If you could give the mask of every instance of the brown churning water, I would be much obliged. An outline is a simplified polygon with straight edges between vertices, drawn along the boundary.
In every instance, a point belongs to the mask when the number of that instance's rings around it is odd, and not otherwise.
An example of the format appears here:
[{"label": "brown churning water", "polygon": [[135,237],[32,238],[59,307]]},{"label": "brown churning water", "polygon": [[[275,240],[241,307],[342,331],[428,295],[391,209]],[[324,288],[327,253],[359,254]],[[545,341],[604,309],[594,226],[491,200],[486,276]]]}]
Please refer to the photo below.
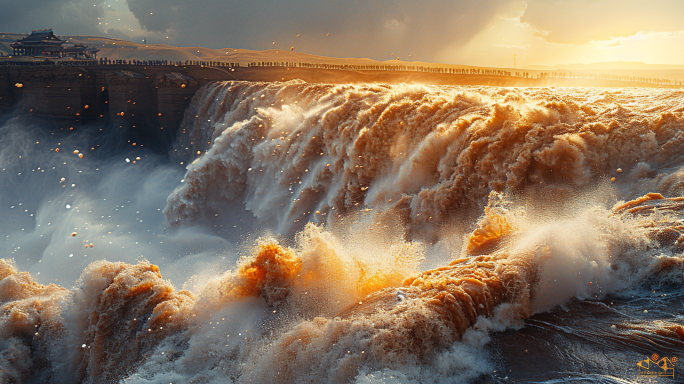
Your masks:
[{"label": "brown churning water", "polygon": [[[684,279],[683,169],[684,93],[666,90],[465,88],[410,85],[342,85],[230,82],[210,84],[197,94],[185,117],[171,158],[188,165],[183,180],[169,195],[163,212],[172,231],[195,226],[213,229],[218,236],[241,232],[256,234],[230,269],[183,276],[193,283],[180,290],[163,278],[160,268],[145,260],[129,263],[100,260],[88,264],[73,289],[41,284],[9,259],[0,259],[0,377],[7,382],[151,383],[300,382],[463,382],[485,380],[545,381],[569,377],[598,382],[637,377],[636,362],[654,352],[675,355],[684,351],[684,334],[679,300]],[[252,228],[236,219],[247,210],[253,218]],[[550,353],[543,345],[561,345]]]}]

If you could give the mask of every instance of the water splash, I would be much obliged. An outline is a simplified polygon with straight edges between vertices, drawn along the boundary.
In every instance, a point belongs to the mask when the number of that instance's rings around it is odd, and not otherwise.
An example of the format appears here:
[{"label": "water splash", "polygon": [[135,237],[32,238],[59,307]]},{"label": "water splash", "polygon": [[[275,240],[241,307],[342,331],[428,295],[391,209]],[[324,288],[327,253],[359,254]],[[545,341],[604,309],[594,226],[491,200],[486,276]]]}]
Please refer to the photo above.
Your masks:
[{"label": "water splash", "polygon": [[[136,263],[98,261],[87,266],[73,289],[41,284],[6,259],[0,260],[0,378],[10,382],[276,382],[471,381],[496,369],[486,348],[494,332],[521,328],[560,306],[615,301],[632,310],[631,297],[682,283],[681,164],[679,153],[682,95],[676,92],[628,90],[518,89],[367,85],[319,85],[294,82],[279,84],[232,82],[206,85],[185,115],[173,160],[189,164],[183,181],[168,198],[165,215],[176,230],[199,224],[221,231],[249,233],[256,228],[242,219],[246,209],[257,225],[273,231],[248,245],[233,269],[199,275],[186,290],[179,290],[161,276],[160,268],[144,260]],[[644,338],[669,351],[681,348],[682,331],[676,316],[657,308],[662,315],[654,321],[622,320],[614,329],[594,331],[608,344]],[[645,344],[633,343],[641,353]]]}]

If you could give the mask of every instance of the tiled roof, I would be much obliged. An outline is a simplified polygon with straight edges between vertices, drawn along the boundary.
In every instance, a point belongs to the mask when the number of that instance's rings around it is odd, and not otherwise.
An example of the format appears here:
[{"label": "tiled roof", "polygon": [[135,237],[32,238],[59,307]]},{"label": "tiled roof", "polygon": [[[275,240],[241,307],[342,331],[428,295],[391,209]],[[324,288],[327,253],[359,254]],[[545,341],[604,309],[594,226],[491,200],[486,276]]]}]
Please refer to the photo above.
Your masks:
[{"label": "tiled roof", "polygon": [[26,43],[34,43],[47,41],[54,42],[61,42],[63,41],[56,36],[50,28],[46,30],[42,30],[34,31],[28,36],[22,39],[17,42]]}]

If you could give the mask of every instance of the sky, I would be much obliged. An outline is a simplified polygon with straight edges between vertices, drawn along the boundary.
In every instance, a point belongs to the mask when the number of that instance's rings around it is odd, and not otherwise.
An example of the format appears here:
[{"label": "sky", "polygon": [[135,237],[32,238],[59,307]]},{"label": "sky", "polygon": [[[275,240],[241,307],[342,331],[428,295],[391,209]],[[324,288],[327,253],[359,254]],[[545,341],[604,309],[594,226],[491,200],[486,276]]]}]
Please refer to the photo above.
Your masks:
[{"label": "sky", "polygon": [[611,61],[635,61],[656,64],[684,64],[684,0],[470,0],[370,0],[364,1],[342,0],[85,0],[0,0],[0,32],[27,33],[34,29],[52,28],[57,35],[91,35],[115,37],[137,42],[157,43],[179,46],[199,46],[208,48],[287,49],[294,46],[297,51],[333,57],[354,57],[387,60],[393,59],[500,67],[537,65],[549,65]]}]

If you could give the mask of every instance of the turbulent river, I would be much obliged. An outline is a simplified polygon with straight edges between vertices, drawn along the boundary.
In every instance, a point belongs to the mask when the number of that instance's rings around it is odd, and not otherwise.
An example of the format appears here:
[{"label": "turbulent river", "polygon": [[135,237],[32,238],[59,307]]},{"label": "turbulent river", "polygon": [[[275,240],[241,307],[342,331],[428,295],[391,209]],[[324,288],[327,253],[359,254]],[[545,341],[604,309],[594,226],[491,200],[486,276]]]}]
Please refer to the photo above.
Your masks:
[{"label": "turbulent river", "polygon": [[583,383],[682,382],[684,375],[684,305],[684,91],[648,89],[516,88],[398,85],[326,85],[295,82],[280,83],[225,82],[206,85],[191,101],[171,152],[164,157],[94,126],[58,135],[39,122],[23,117],[6,118],[0,129],[0,383],[443,383]]}]

